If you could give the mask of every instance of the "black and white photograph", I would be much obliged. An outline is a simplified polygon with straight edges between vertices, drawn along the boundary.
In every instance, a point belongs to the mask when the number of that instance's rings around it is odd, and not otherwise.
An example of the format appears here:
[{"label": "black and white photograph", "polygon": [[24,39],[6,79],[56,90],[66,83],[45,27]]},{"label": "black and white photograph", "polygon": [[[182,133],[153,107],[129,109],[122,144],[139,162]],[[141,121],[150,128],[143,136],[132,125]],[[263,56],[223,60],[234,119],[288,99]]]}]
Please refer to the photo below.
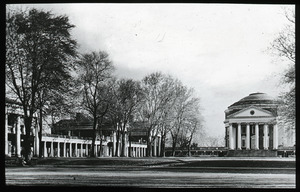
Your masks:
[{"label": "black and white photograph", "polygon": [[145,188],[209,188],[296,189],[296,152],[295,57],[295,4],[182,3],[75,3],[5,3],[5,135],[3,144],[5,156],[5,176],[4,183],[6,187],[54,186],[59,187],[88,187]]}]

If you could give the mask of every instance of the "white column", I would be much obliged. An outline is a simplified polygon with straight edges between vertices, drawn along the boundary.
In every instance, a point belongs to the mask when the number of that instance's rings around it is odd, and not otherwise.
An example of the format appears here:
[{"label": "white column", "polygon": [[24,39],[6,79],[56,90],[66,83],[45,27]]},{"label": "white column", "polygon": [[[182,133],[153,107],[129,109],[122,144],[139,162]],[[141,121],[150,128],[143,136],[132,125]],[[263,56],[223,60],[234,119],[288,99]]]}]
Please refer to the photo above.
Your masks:
[{"label": "white column", "polygon": [[258,150],[259,148],[259,124],[257,124],[259,123],[255,124],[255,149]]},{"label": "white column", "polygon": [[97,144],[95,144],[95,157],[97,157]]},{"label": "white column", "polygon": [[57,142],[57,157],[60,157],[60,142]]},{"label": "white column", "polygon": [[80,156],[81,157],[83,157],[83,143],[81,143]]},{"label": "white column", "polygon": [[70,143],[69,147],[70,145],[69,150],[69,154],[71,158],[72,156],[72,143],[70,141]]},{"label": "white column", "polygon": [[238,140],[237,143],[238,141],[237,145],[237,149],[241,150],[241,125],[239,122],[238,126],[238,130],[237,132],[238,138]]},{"label": "white column", "polygon": [[154,144],[154,148],[153,152],[154,152],[153,156],[157,156],[157,137],[155,137]]},{"label": "white column", "polygon": [[[109,148],[110,147],[106,146],[106,157],[110,156],[109,155]],[[126,154],[126,157],[128,157],[128,151]]]},{"label": "white column", "polygon": [[232,124],[230,124],[229,129],[229,149],[233,149],[233,141],[232,128],[233,130]]},{"label": "white column", "polygon": [[124,137],[124,143],[125,145],[123,150],[125,151],[123,151],[124,153],[125,158],[127,155],[127,143],[126,134]]},{"label": "white column", "polygon": [[63,153],[63,157],[66,157],[67,156],[66,149],[66,141],[64,141]]},{"label": "white column", "polygon": [[78,157],[78,150],[77,143],[75,143],[75,157]]},{"label": "white column", "polygon": [[138,147],[138,157],[141,157],[141,147]]},{"label": "white column", "polygon": [[46,141],[44,141],[44,157],[47,157],[47,150]]},{"label": "white column", "polygon": [[267,128],[268,130],[268,125],[266,124],[264,124],[264,138],[263,136],[264,143],[263,141],[264,146],[263,146],[265,150],[268,149],[267,138],[268,137],[268,133]]},{"label": "white column", "polygon": [[54,157],[54,153],[53,140],[51,142],[50,155],[52,157]]},{"label": "white column", "polygon": [[158,137],[158,155],[156,156],[160,156],[161,154],[160,155],[161,151],[161,137]]},{"label": "white column", "polygon": [[246,126],[246,149],[250,149],[250,126],[248,123]]},{"label": "white column", "polygon": [[113,132],[113,152],[112,156],[115,156],[116,148],[116,132]]},{"label": "white column", "polygon": [[273,127],[273,149],[277,149],[278,147],[278,129],[277,124],[274,124]]},{"label": "white column", "polygon": [[35,156],[39,156],[39,145],[40,147],[39,138],[39,129],[37,125],[35,127],[34,143],[34,152]]},{"label": "white column", "polygon": [[20,124],[20,116],[17,117],[16,130],[16,153],[17,157],[20,157],[21,155],[21,139]]},{"label": "white column", "polygon": [[9,154],[8,145],[8,115],[7,108],[5,105],[5,155],[9,155],[8,152]]},{"label": "white column", "polygon": [[118,149],[117,153],[118,155],[116,156],[120,157],[121,147],[121,139],[119,139]]}]

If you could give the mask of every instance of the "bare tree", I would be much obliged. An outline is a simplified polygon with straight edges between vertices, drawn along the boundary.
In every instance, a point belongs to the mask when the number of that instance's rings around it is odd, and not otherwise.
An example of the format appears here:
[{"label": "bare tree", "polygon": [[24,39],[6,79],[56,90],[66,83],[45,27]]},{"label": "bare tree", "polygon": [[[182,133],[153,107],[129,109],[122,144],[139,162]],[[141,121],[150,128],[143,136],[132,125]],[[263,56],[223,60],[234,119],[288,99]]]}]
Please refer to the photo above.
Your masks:
[{"label": "bare tree", "polygon": [[31,9],[26,11],[17,10],[19,11],[8,10],[6,17],[6,63],[5,67],[6,77],[6,83],[18,98],[21,103],[23,108],[26,133],[24,139],[25,162],[31,159],[30,135],[33,116],[37,109],[42,107],[42,102],[38,100],[42,90],[50,90],[60,86],[64,80],[70,77],[69,73],[71,65],[72,57],[76,56],[76,41],[71,38],[70,31],[74,26],[70,24],[67,16],[55,16],[50,12],[46,12],[35,9]]},{"label": "bare tree", "polygon": [[168,133],[170,132],[172,123],[174,120],[173,116],[174,117],[172,112],[177,100],[178,95],[176,91],[176,87],[179,82],[178,80],[171,77],[172,76],[167,76],[164,81],[165,87],[164,85],[165,90],[164,91],[169,93],[169,99],[165,106],[162,110],[162,116],[161,121],[160,121],[158,126],[158,130],[160,133],[160,143],[161,143],[160,147],[161,147],[159,156],[164,157],[165,155],[165,148],[167,136]]},{"label": "bare tree", "polygon": [[143,78],[141,85],[143,91],[143,95],[138,110],[137,117],[143,124],[147,130],[147,156],[152,156],[152,145],[155,139],[158,134],[158,125],[159,125],[164,113],[163,110],[165,108],[171,97],[172,93],[167,91],[167,84],[163,82],[166,76],[160,73],[153,73]]},{"label": "bare tree", "polygon": [[115,109],[115,114],[117,114],[118,124],[118,131],[120,132],[121,136],[121,157],[125,156],[125,149],[126,151],[125,144],[126,146],[125,140],[126,132],[130,130],[126,130],[129,128],[129,122],[133,120],[133,116],[136,111],[137,107],[137,106],[141,100],[142,92],[141,93],[140,83],[131,79],[122,79],[117,82],[117,86],[115,91],[114,93],[115,101],[114,105],[115,105],[114,111]]},{"label": "bare tree", "polygon": [[77,81],[79,88],[79,93],[82,97],[82,104],[85,110],[90,114],[93,119],[93,125],[92,146],[92,150],[91,157],[95,156],[95,144],[97,133],[98,123],[102,123],[104,115],[108,112],[108,109],[110,102],[109,94],[110,90],[106,85],[108,81],[112,76],[112,72],[114,68],[111,61],[109,59],[109,55],[102,51],[97,52],[93,52],[88,54],[83,54],[77,62],[78,69],[77,70],[78,75],[77,77]]},{"label": "bare tree", "polygon": [[285,92],[280,95],[281,104],[278,110],[279,116],[279,120],[284,123],[286,128],[288,132],[296,130],[295,129],[296,114],[295,99],[295,57],[296,59],[295,52],[295,10],[289,9],[285,9],[285,16],[288,21],[288,23],[284,28],[278,35],[276,39],[272,43],[270,49],[274,55],[278,57],[287,62],[287,69],[283,72],[281,84],[289,86],[289,91]]},{"label": "bare tree", "polygon": [[182,129],[181,130],[181,134],[182,146],[187,148],[188,150],[188,156],[191,156],[191,152],[190,151],[192,143],[193,140],[195,135],[199,132],[202,131],[203,126],[202,123],[203,119],[201,115],[200,110],[199,99],[197,98],[192,98],[191,101],[192,105],[190,105],[186,112],[187,116],[188,117],[184,120],[184,124]]},{"label": "bare tree", "polygon": [[182,131],[185,121],[187,117],[187,112],[189,108],[193,105],[191,98],[193,90],[188,88],[180,83],[180,84],[177,85],[176,91],[178,96],[175,104],[173,110],[173,115],[174,121],[172,122],[171,129],[170,134],[171,132],[172,142],[172,151],[173,157],[175,154],[175,149],[178,142],[179,136]]}]

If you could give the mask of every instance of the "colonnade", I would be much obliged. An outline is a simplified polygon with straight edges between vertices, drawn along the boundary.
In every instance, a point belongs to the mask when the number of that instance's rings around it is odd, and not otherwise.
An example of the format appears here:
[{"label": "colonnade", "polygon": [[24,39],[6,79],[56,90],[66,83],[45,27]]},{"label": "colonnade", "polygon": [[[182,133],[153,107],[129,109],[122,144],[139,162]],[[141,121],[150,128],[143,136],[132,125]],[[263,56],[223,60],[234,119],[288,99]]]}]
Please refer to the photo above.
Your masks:
[{"label": "colonnade", "polygon": [[157,136],[154,141],[153,146],[153,152],[152,156],[157,157],[155,156],[160,156],[161,150],[161,141],[160,136]]},{"label": "colonnade", "polygon": [[[91,140],[69,139],[59,138],[47,137],[43,137],[43,156],[46,157],[85,157],[90,156],[92,145]],[[106,142],[102,142],[102,149],[100,152],[100,141],[96,141],[95,146],[95,156],[98,157],[100,156],[109,157],[115,156],[115,149],[116,143],[113,143],[113,147],[109,147]],[[142,157],[146,156],[146,151],[147,145],[138,143],[131,144],[131,147],[128,147],[128,142],[125,148],[126,151],[125,156],[129,155],[131,149],[131,157]],[[121,149],[120,147],[119,145],[119,149]]]},{"label": "colonnade", "polygon": [[[44,135],[43,134],[41,144],[39,138],[39,128],[36,121],[37,116],[35,114],[34,118],[35,122],[32,128],[31,136],[33,140],[32,153],[33,156],[39,156],[39,152],[40,146],[42,149],[42,157],[83,157],[90,156],[92,145],[92,140],[88,140],[76,138],[69,137],[65,135]],[[21,158],[22,144],[22,138],[25,133],[25,128],[23,118],[23,112],[19,105],[5,105],[5,155],[10,156],[14,155]],[[107,157],[111,156],[115,156],[116,146],[116,132],[113,132],[109,139],[106,141],[102,141],[102,149],[100,152],[100,141],[96,141],[95,146],[95,156],[97,157],[102,156]],[[125,156],[129,156],[128,155],[131,150],[132,157],[142,157],[146,156],[146,151],[147,145],[142,143],[132,143],[129,148],[129,144],[128,139],[126,135],[125,140],[126,145],[124,149]],[[119,139],[119,145],[118,156],[120,156],[121,142],[123,140]],[[112,146],[108,146],[108,142],[112,142]]]},{"label": "colonnade", "polygon": [[[246,135],[245,140],[245,146],[246,150],[248,150],[252,149],[259,150],[259,143],[260,137],[263,137],[262,141],[262,145],[264,150],[271,149],[277,149],[278,147],[278,129],[277,124],[272,124],[273,126],[273,136],[272,134],[273,142],[273,146],[268,146],[271,144],[270,143],[269,139],[271,135],[269,135],[270,131],[270,129],[269,124],[265,123],[263,123],[263,135],[259,135],[259,125],[262,123],[251,123],[251,125],[255,125],[254,138],[254,143],[251,148],[250,143],[250,136],[251,138],[250,130],[250,123],[245,123],[246,124],[246,128],[245,135]],[[242,137],[241,124],[243,123],[237,123],[237,128],[234,128],[232,123],[230,123],[228,129],[229,129],[228,140],[229,144],[228,145],[229,149],[236,149],[241,150],[242,148]],[[237,137],[236,141],[235,139],[235,134]]]},{"label": "colonnade", "polygon": [[[6,156],[10,156],[13,154],[12,153],[18,157],[21,157],[22,143],[22,135],[25,135],[25,129],[23,117],[20,113],[19,109],[14,111],[15,118],[16,118],[12,125],[8,125],[8,117],[9,113],[6,107],[5,116],[5,154]],[[33,141],[34,141],[32,149],[32,153],[37,156],[39,151],[39,142],[38,131],[39,131],[37,126],[33,127],[33,128],[30,136],[33,137]],[[13,144],[11,140],[15,141]],[[36,119],[35,115],[33,118]],[[11,139],[8,138],[10,137]]]},{"label": "colonnade", "polygon": [[[43,157],[86,157],[90,155],[91,145],[92,145],[89,141],[88,143],[84,141],[82,142],[75,142],[71,140],[65,141],[57,141],[53,140],[51,141],[47,140],[42,142],[43,150]],[[99,157],[99,143],[95,145],[96,150],[95,155]]]},{"label": "colonnade", "polygon": [[134,147],[128,147],[128,155],[131,151],[131,157],[145,157],[146,155],[146,146],[138,146]]}]

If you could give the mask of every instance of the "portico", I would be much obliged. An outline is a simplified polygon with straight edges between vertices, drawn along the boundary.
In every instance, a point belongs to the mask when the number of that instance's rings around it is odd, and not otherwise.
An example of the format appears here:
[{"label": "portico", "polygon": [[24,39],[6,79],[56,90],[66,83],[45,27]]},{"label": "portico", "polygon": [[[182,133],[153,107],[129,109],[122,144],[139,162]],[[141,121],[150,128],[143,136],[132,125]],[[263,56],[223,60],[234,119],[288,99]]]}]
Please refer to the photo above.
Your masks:
[{"label": "portico", "polygon": [[257,150],[262,149],[268,150],[269,149],[275,149],[275,151],[278,147],[277,124],[260,123],[256,122],[247,123],[243,122],[244,123],[232,123],[228,124],[229,126],[225,128],[228,129],[229,135],[227,136],[231,139],[229,139],[229,146],[228,148],[232,150],[236,149],[239,150],[246,150],[253,149]]}]

